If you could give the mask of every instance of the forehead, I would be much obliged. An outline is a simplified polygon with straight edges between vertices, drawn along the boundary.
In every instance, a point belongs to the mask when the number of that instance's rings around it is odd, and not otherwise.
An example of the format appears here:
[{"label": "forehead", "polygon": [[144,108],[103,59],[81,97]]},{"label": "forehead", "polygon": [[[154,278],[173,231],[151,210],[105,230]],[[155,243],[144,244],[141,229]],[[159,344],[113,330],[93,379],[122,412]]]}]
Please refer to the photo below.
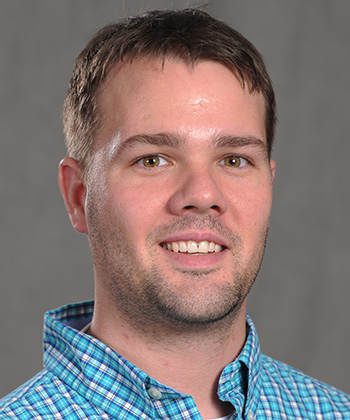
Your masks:
[{"label": "forehead", "polygon": [[173,132],[182,133],[186,136],[201,135],[210,131],[223,134],[258,137],[265,141],[265,104],[262,95],[257,93],[251,94],[248,90],[243,88],[241,82],[232,70],[218,62],[204,61],[192,66],[181,61],[144,58],[138,58],[130,62],[119,64],[109,75],[100,94],[100,104],[103,128],[100,134],[102,143],[117,136],[121,139],[142,133],[151,134],[162,132]]}]

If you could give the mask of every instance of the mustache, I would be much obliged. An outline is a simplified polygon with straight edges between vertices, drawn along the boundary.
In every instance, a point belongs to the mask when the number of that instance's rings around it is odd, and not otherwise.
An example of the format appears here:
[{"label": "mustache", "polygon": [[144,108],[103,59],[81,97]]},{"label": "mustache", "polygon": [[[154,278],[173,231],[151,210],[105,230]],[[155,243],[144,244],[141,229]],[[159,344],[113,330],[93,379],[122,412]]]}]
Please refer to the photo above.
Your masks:
[{"label": "mustache", "polygon": [[195,215],[186,215],[173,221],[155,227],[147,236],[147,240],[153,241],[157,237],[192,229],[193,230],[209,230],[214,232],[223,238],[229,245],[233,245],[237,246],[242,244],[242,240],[238,233],[233,232],[229,229],[218,219],[210,215],[200,216]]}]

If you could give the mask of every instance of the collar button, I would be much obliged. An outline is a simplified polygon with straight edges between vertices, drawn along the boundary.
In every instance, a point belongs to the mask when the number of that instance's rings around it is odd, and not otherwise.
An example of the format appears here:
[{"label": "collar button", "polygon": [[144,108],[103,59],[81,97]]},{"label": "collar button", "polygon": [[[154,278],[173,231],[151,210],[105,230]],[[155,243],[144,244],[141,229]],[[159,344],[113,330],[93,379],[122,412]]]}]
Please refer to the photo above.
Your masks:
[{"label": "collar button", "polygon": [[158,400],[162,398],[162,393],[157,389],[153,387],[149,388],[147,392],[148,392],[149,397],[151,397],[153,399]]}]

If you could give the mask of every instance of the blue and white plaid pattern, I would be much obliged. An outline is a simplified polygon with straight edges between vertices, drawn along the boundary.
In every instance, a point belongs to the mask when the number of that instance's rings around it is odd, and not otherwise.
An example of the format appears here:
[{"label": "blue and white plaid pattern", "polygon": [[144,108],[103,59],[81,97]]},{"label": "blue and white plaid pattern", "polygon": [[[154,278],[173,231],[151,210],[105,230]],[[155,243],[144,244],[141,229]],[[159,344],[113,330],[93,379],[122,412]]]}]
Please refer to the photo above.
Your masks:
[{"label": "blue and white plaid pattern", "polygon": [[[178,392],[154,380],[101,342],[79,331],[91,319],[93,311],[93,301],[79,304],[69,305],[45,314],[44,347],[44,361],[45,369],[24,385],[0,401],[0,420],[18,419],[55,420],[163,419],[181,419],[202,420],[192,397]],[[218,395],[222,400],[230,401],[234,408],[231,420],[245,419],[249,420],[278,419],[321,420],[350,419],[350,397],[331,387],[306,376],[297,370],[260,354],[260,349],[257,334],[251,319],[247,315],[247,338],[246,343],[239,357],[225,368],[219,380]]]}]

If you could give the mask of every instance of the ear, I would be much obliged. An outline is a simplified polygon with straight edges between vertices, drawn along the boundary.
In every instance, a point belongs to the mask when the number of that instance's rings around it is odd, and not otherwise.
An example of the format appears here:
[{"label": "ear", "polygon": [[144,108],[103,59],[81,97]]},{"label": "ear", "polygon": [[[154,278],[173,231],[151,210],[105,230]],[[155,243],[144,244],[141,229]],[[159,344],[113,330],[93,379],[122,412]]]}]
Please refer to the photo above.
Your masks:
[{"label": "ear", "polygon": [[270,158],[270,162],[271,178],[273,184],[275,176],[276,165],[275,161],[271,159]]},{"label": "ear", "polygon": [[87,233],[87,228],[85,214],[85,200],[86,190],[83,178],[83,172],[78,162],[74,158],[66,157],[60,162],[59,169],[59,184],[73,228],[80,233]]}]

